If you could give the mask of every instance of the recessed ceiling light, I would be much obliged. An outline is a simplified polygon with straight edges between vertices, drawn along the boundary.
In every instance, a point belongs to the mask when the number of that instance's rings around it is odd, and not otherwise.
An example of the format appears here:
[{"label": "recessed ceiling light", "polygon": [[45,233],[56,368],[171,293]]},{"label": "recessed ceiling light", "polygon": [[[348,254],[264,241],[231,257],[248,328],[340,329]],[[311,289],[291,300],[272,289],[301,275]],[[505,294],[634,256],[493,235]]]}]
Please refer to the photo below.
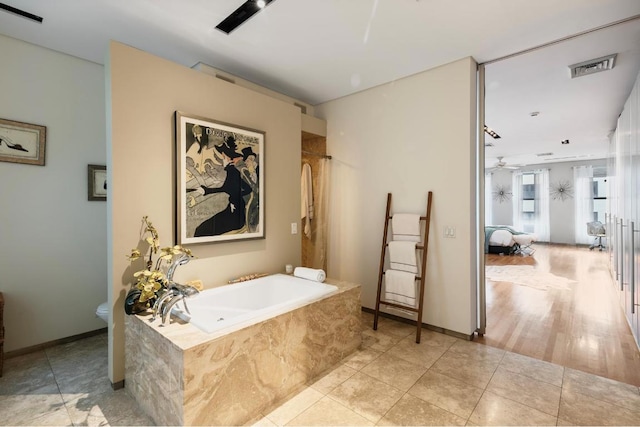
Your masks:
[{"label": "recessed ceiling light", "polygon": [[534,117],[539,115],[541,113],[537,111],[533,111],[535,112],[531,112],[530,115],[530,116]]},{"label": "recessed ceiling light", "polygon": [[571,142],[567,139],[563,140],[561,142],[562,145],[567,145]]}]

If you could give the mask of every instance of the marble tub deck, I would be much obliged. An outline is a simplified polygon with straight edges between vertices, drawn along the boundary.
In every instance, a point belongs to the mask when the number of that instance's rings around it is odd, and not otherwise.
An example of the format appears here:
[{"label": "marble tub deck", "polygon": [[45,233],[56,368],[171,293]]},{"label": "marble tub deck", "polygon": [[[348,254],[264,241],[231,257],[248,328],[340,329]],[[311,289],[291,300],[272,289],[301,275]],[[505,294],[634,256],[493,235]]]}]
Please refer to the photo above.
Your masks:
[{"label": "marble tub deck", "polygon": [[[484,425],[526,425],[536,423],[547,425],[640,425],[640,393],[637,387],[472,342],[463,341],[424,329],[422,344],[413,343],[415,331],[413,327],[387,319],[381,318],[378,331],[371,331],[372,315],[362,313],[363,344],[358,352],[346,358],[337,366],[286,398],[273,410],[254,419],[254,425],[309,425],[322,426],[345,425],[416,425],[451,424]],[[107,376],[107,336],[104,334],[5,360],[3,376],[0,380],[0,425],[154,425],[125,390],[112,391]],[[376,408],[367,401],[367,392],[378,394]],[[406,371],[406,375],[394,378],[395,369]],[[378,369],[384,362],[385,370]]]},{"label": "marble tub deck", "polygon": [[176,425],[235,425],[245,423],[313,378],[338,364],[342,359],[357,350],[362,341],[360,319],[360,285],[328,279],[326,282],[336,286],[336,290],[309,303],[253,324],[243,324],[237,331],[205,333],[192,325],[175,322],[162,328],[159,320],[149,323],[146,317],[128,316],[125,323],[126,363],[126,386],[146,413],[159,424]]}]

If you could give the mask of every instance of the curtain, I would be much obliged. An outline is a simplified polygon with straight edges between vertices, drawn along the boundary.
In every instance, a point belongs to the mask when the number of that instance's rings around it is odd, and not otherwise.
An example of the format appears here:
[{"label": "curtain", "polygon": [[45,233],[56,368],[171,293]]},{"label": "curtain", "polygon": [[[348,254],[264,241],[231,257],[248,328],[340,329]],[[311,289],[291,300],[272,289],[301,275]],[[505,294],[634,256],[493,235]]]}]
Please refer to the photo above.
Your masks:
[{"label": "curtain", "polygon": [[316,232],[312,266],[314,268],[327,270],[327,231],[328,213],[330,166],[330,160],[326,158],[322,158],[319,163],[318,178],[318,182],[315,201],[316,205]]},{"label": "curtain", "polygon": [[523,210],[522,195],[522,172],[518,171],[512,173],[512,220],[514,229],[520,231],[524,229],[522,214]]},{"label": "curtain", "polygon": [[485,173],[485,225],[489,225],[493,224],[493,220],[492,216],[493,212],[492,183],[492,173]]},{"label": "curtain", "polygon": [[594,237],[587,234],[587,223],[593,221],[593,167],[590,165],[574,167],[575,199],[575,244],[589,244],[593,242]]},{"label": "curtain", "polygon": [[535,183],[536,201],[538,205],[536,208],[534,223],[534,230],[537,235],[538,241],[549,242],[550,240],[550,227],[549,204],[549,169],[544,169],[542,170],[535,171]]}]

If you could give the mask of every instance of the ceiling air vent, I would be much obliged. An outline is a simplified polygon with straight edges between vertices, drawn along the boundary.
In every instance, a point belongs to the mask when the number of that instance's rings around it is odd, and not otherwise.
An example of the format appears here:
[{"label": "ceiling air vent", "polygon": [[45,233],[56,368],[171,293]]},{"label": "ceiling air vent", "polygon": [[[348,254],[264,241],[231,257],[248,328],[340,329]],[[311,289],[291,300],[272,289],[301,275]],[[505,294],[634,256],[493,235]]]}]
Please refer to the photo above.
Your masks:
[{"label": "ceiling air vent", "polygon": [[607,56],[590,60],[575,64],[569,66],[571,73],[571,78],[581,77],[582,76],[591,74],[612,69],[614,67],[617,54],[613,54]]}]

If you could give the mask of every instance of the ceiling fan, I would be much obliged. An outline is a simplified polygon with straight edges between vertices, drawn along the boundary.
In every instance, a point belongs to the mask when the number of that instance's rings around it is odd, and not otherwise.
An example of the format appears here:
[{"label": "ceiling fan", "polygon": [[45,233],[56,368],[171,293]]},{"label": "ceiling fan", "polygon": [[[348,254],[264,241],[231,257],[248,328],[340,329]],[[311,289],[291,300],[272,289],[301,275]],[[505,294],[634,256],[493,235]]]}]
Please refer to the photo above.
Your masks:
[{"label": "ceiling fan", "polygon": [[502,156],[497,156],[498,162],[496,162],[492,168],[489,168],[489,171],[504,169],[517,170],[521,166],[515,165],[509,165],[501,159],[505,158]]}]

